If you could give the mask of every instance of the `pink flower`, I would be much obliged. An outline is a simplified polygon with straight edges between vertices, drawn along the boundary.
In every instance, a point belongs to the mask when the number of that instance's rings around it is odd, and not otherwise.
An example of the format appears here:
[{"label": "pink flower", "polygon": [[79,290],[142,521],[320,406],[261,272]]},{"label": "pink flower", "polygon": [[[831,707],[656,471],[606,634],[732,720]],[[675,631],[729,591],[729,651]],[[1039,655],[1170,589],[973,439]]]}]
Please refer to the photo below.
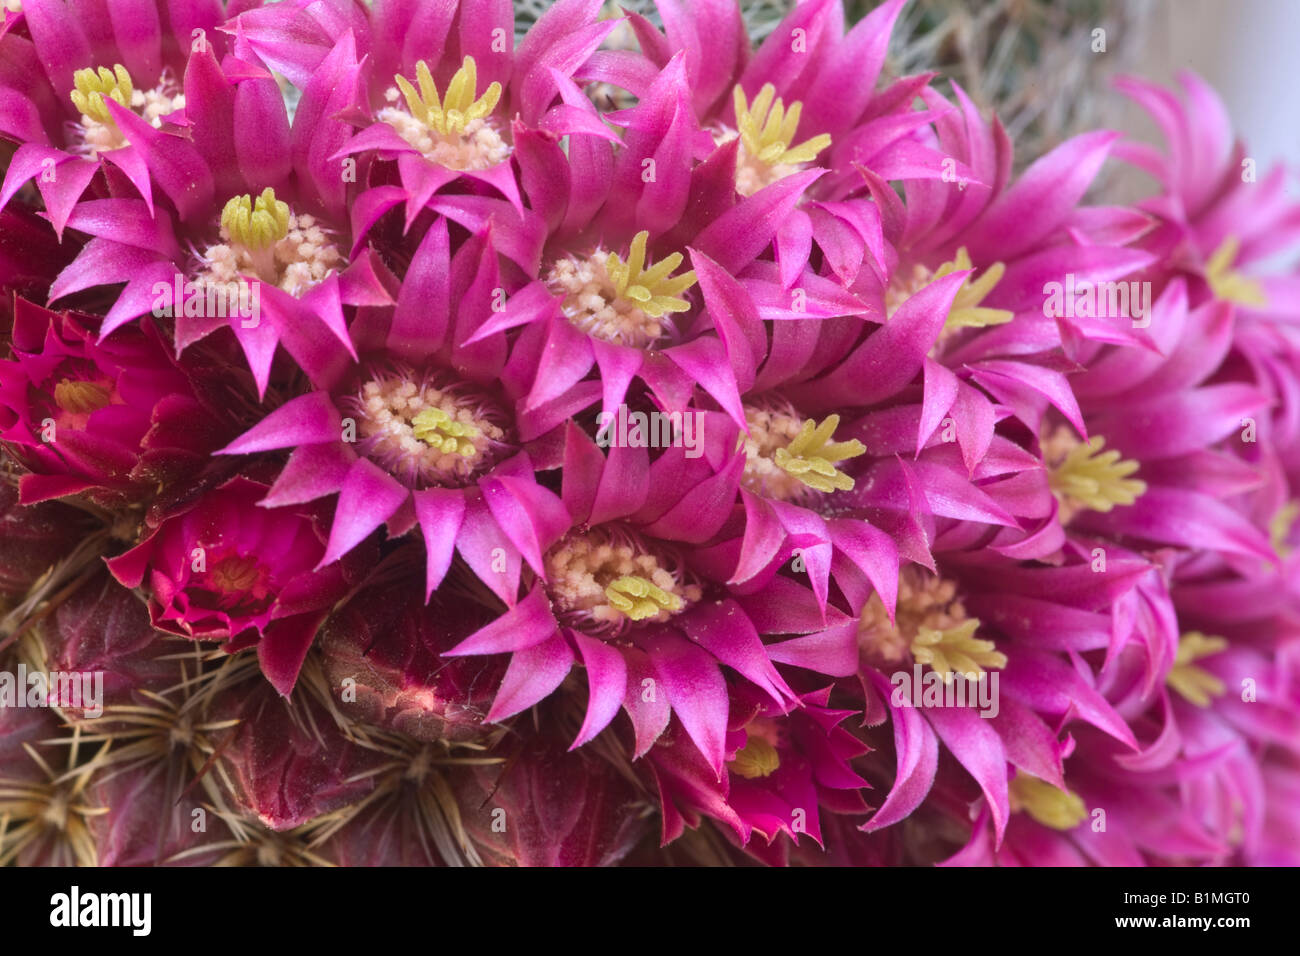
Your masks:
[{"label": "pink flower", "polygon": [[337,564],[316,572],[325,544],[317,519],[305,509],[261,509],[254,507],[266,493],[266,485],[238,476],[207,492],[188,510],[168,518],[142,544],[107,562],[115,577],[127,587],[145,587],[150,597],[149,610],[154,627],[195,639],[226,639],[231,650],[256,644],[263,671],[281,693],[288,695],[316,632],[332,604],[346,592],[357,575],[357,567]]},{"label": "pink flower", "polygon": [[19,483],[24,503],[83,492],[106,504],[142,500],[153,494],[159,484],[197,474],[229,429],[219,415],[201,400],[189,375],[170,355],[153,326],[127,332],[106,343],[97,344],[84,313],[54,312],[18,299],[13,330],[13,360],[0,362],[0,436],[30,471]]}]

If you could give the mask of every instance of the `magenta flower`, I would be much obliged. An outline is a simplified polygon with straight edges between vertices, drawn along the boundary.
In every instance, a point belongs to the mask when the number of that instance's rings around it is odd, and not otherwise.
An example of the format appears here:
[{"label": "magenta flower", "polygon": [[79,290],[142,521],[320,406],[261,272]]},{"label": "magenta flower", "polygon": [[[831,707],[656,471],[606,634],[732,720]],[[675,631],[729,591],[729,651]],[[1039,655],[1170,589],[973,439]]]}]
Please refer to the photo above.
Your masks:
[{"label": "magenta flower", "polygon": [[81,313],[52,312],[20,299],[16,302],[11,361],[0,362],[0,437],[29,471],[20,481],[21,498],[25,503],[82,492],[104,503],[142,500],[152,495],[158,484],[197,474],[227,432],[218,415],[201,401],[189,376],[171,357],[169,350],[151,325],[98,345],[89,326],[96,320]]},{"label": "magenta flower", "polygon": [[[777,709],[744,685],[732,696],[725,776],[717,779],[693,748],[683,745],[675,723],[647,757],[663,804],[663,841],[665,845],[680,836],[686,823],[698,826],[702,814],[727,825],[739,845],[766,862],[783,862],[790,844],[777,838],[784,834],[797,844],[803,833],[824,847],[820,808],[834,813],[860,815],[868,809],[860,791],[871,786],[852,769],[849,762],[871,749],[839,725],[854,711],[828,709],[829,688],[800,696],[788,710]],[[766,848],[751,839],[755,833],[766,838]]]},{"label": "magenta flower", "polygon": [[[842,635],[805,589],[791,584],[780,623],[771,629],[711,579],[709,561],[688,561],[689,547],[708,543],[731,515],[741,458],[735,454],[713,467],[707,454],[691,460],[682,448],[670,448],[651,463],[644,452],[613,447],[605,458],[592,440],[571,425],[566,434],[562,494],[569,521],[550,537],[533,542],[528,559],[538,576],[528,595],[506,613],[447,652],[446,656],[512,653],[511,661],[487,720],[504,720],[552,694],[578,660],[586,667],[589,692],[586,714],[573,746],[590,741],[625,709],[636,733],[635,756],[642,756],[664,732],[674,712],[715,778],[722,775],[727,727],[727,685],[720,664],[735,670],[780,707],[793,699],[793,693],[774,665],[777,661],[816,670],[828,656],[822,646]],[[775,645],[764,644],[761,633],[809,635]]]},{"label": "magenta flower", "polygon": [[70,212],[88,189],[100,197],[118,194],[128,183],[152,208],[155,182],[166,197],[182,206],[203,192],[204,184],[189,180],[190,171],[202,163],[198,151],[180,135],[187,98],[181,82],[190,49],[222,42],[215,29],[222,16],[219,0],[178,0],[159,7],[138,4],[112,18],[105,8],[92,17],[60,0],[33,0],[23,4],[21,21],[6,20],[4,60],[0,60],[0,93],[6,101],[0,134],[21,144],[9,165],[0,192],[0,209],[9,203],[19,188],[31,180],[40,192],[57,233],[62,235]]},{"label": "magenta flower", "polygon": [[225,639],[232,650],[256,644],[263,671],[281,693],[289,694],[316,631],[332,604],[346,592],[357,575],[357,568],[338,564],[315,571],[326,546],[317,519],[306,509],[259,509],[254,507],[266,494],[266,485],[238,476],[203,495],[188,511],[168,518],[141,544],[108,562],[111,571],[126,587],[144,587],[150,596],[149,611],[154,627],[197,640]]},{"label": "magenta flower", "polygon": [[[0,24],[0,341],[1,656],[105,676],[105,716],[60,703],[59,722],[0,710],[0,863],[459,865],[1214,865],[1294,862],[1299,772],[1300,347],[1296,275],[1269,266],[1300,237],[1283,169],[1256,174],[1212,91],[1185,75],[1182,98],[1133,79],[1120,84],[1162,127],[1163,150],[1092,130],[1017,164],[1006,128],[930,74],[892,76],[888,49],[904,0],[887,0],[853,24],[841,0],[802,0],[755,46],[738,3],[658,0],[653,13],[607,16],[600,0],[559,0],[516,41],[514,5],[501,0],[25,1]],[[1111,157],[1152,173],[1157,193],[1127,207],[1087,199]],[[175,815],[209,814],[210,833]]]},{"label": "magenta flower", "polygon": [[[325,335],[351,347],[342,307],[390,303],[383,266],[372,260],[369,247],[348,241],[346,182],[320,155],[345,127],[320,115],[342,109],[359,69],[351,48],[342,45],[322,68],[299,104],[297,134],[290,126],[283,100],[269,70],[231,58],[221,67],[209,48],[193,53],[186,68],[188,148],[194,150],[192,162],[184,166],[171,151],[150,155],[144,163],[152,176],[182,176],[187,184],[168,213],[135,199],[108,199],[81,203],[68,214],[69,226],[92,237],[80,254],[59,276],[50,292],[52,300],[109,284],[126,282],[100,328],[101,337],[145,313],[172,318],[177,352],[226,327],[236,338],[262,395],[267,389],[277,348],[281,342],[298,361],[307,363]],[[234,138],[246,144],[235,152],[214,147]]]},{"label": "magenta flower", "polygon": [[[321,564],[337,561],[385,523],[392,538],[421,526],[427,553],[426,595],[440,584],[457,552],[506,604],[516,601],[522,557],[528,555],[535,572],[538,542],[548,542],[566,520],[558,498],[535,481],[532,463],[512,413],[519,393],[520,374],[502,336],[470,345],[465,339],[491,312],[498,267],[485,233],[450,256],[445,222],[429,230],[416,253],[395,308],[371,311],[371,323],[354,325],[355,345],[318,341],[303,367],[318,389],[290,400],[220,452],[232,455],[295,448],[263,505],[299,504],[337,493],[339,497]],[[582,406],[571,399],[562,409],[570,413]],[[355,364],[348,355],[353,349],[366,360]],[[429,297],[442,304],[430,315]]]}]

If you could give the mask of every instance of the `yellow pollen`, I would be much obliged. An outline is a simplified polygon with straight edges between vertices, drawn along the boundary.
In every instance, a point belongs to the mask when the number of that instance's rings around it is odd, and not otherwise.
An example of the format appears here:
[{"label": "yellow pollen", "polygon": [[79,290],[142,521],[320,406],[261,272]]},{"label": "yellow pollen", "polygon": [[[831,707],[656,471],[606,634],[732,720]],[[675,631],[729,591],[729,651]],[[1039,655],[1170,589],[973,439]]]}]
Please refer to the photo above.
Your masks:
[{"label": "yellow pollen", "polygon": [[730,771],[748,779],[752,779],[769,776],[780,767],[780,758],[777,749],[767,740],[760,736],[749,735],[744,746],[728,764]]},{"label": "yellow pollen", "polygon": [[130,75],[123,65],[115,64],[112,70],[101,66],[97,71],[88,67],[74,72],[74,89],[70,94],[74,106],[84,115],[100,123],[116,127],[105,102],[106,96],[125,108],[130,108],[133,91]]},{"label": "yellow pollen", "polygon": [[242,591],[247,590],[257,583],[259,564],[256,558],[248,556],[231,556],[223,561],[213,569],[213,581],[221,589],[227,591]]},{"label": "yellow pollen", "polygon": [[692,270],[675,277],[671,274],[682,264],[682,253],[674,252],[650,268],[646,270],[646,249],[649,233],[643,229],[633,238],[626,263],[616,253],[609,253],[604,266],[618,297],[633,303],[644,313],[654,318],[658,318],[669,312],[686,312],[691,304],[679,296],[696,282],[696,274]]},{"label": "yellow pollen", "polygon": [[1128,477],[1138,470],[1139,464],[1133,460],[1122,460],[1118,450],[1102,451],[1106,440],[1101,436],[1095,436],[1086,444],[1078,441],[1063,425],[1043,449],[1049,468],[1049,484],[1061,505],[1063,522],[1083,508],[1107,513],[1117,505],[1130,505],[1147,490],[1145,482]]},{"label": "yellow pollen", "polygon": [[858,628],[858,646],[867,659],[877,666],[889,668],[901,664],[909,651],[917,663],[928,665],[948,683],[958,673],[976,680],[989,668],[1001,669],[1008,663],[1005,654],[997,651],[993,642],[974,638],[981,621],[969,617],[954,582],[910,565],[900,570],[895,616],[892,622],[878,594],[873,593],[861,611]]},{"label": "yellow pollen", "polygon": [[232,241],[254,252],[267,250],[288,235],[290,212],[288,204],[276,199],[274,190],[267,186],[255,200],[247,194],[231,198],[224,206],[221,216],[221,225]]},{"label": "yellow pollen", "polygon": [[813,489],[826,493],[851,490],[854,486],[853,478],[837,470],[834,464],[863,454],[866,448],[856,439],[845,442],[830,442],[831,438],[840,421],[839,416],[833,413],[818,426],[813,419],[805,421],[799,433],[786,447],[777,449],[774,460],[781,469]]},{"label": "yellow pollen", "polygon": [[414,436],[432,447],[445,453],[458,455],[468,458],[477,455],[478,448],[472,439],[478,437],[480,430],[470,423],[454,420],[444,409],[437,407],[426,407],[410,420]]},{"label": "yellow pollen", "polygon": [[748,157],[769,166],[781,164],[790,165],[810,162],[832,144],[830,134],[820,134],[796,146],[791,146],[798,127],[802,109],[801,102],[793,102],[787,110],[770,82],[762,87],[752,104],[747,104],[744,92],[740,85],[735,86],[733,93],[737,127]]},{"label": "yellow pollen", "polygon": [[454,385],[441,385],[428,377],[418,378],[410,371],[382,375],[365,383],[358,394],[343,401],[343,410],[356,418],[362,453],[412,487],[456,485],[470,478],[479,470],[490,467],[507,437],[504,429],[493,422],[490,409],[471,396],[458,394]]},{"label": "yellow pollen", "polygon": [[545,575],[554,608],[566,624],[602,632],[619,631],[632,622],[651,620],[662,623],[687,606],[702,599],[702,590],[699,585],[679,580],[676,573],[663,565],[658,555],[598,528],[584,534],[571,535],[552,548],[545,557]]},{"label": "yellow pollen", "polygon": [[1167,684],[1189,702],[1201,708],[1209,706],[1213,698],[1224,694],[1225,686],[1222,680],[1194,664],[1199,659],[1215,655],[1225,650],[1229,644],[1223,637],[1213,637],[1194,631],[1181,636],[1174,664],[1166,678]]},{"label": "yellow pollen", "polygon": [[1279,558],[1287,558],[1294,549],[1287,543],[1287,539],[1296,520],[1300,515],[1300,501],[1292,500],[1281,506],[1271,519],[1269,523],[1270,540],[1273,549]]},{"label": "yellow pollen", "polygon": [[1211,256],[1204,268],[1205,278],[1217,298],[1248,306],[1265,307],[1268,303],[1261,284],[1257,281],[1231,269],[1240,249],[1240,240],[1234,236],[1228,236]]},{"label": "yellow pollen", "polygon": [[663,611],[676,612],[684,606],[681,598],[660,588],[643,576],[621,576],[605,588],[605,595],[610,605],[635,622],[657,616]]},{"label": "yellow pollen", "polygon": [[[1007,323],[1014,319],[1012,311],[981,307],[980,304],[999,282],[1006,271],[1003,262],[996,262],[985,270],[979,278],[968,277],[956,294],[943,329],[944,334],[967,328],[983,328]],[[933,274],[931,282],[955,272],[973,269],[973,264],[964,246],[958,250],[954,260],[943,263]]]},{"label": "yellow pollen", "polygon": [[111,391],[107,385],[86,381],[74,381],[64,378],[54,389],[54,399],[62,410],[75,414],[88,414],[105,407],[110,403]]},{"label": "yellow pollen", "polygon": [[1020,771],[1010,782],[1009,794],[1012,811],[1025,811],[1037,822],[1053,829],[1064,831],[1073,829],[1087,817],[1087,809],[1082,799],[1075,793],[1062,790],[1045,781]]},{"label": "yellow pollen", "polygon": [[992,641],[976,639],[974,635],[980,624],[979,619],[969,618],[955,626],[943,629],[920,626],[911,644],[911,649],[914,659],[921,664],[927,664],[947,682],[957,673],[972,679],[980,677],[986,668],[1001,669],[1007,665],[1006,655],[998,651]]},{"label": "yellow pollen", "polygon": [[466,56],[461,67],[453,76],[441,100],[426,60],[420,60],[415,67],[418,90],[402,75],[395,76],[395,81],[404,96],[411,114],[429,128],[444,136],[460,136],[472,121],[488,118],[500,99],[502,91],[500,83],[492,82],[481,96],[477,96],[477,74],[474,57]]},{"label": "yellow pollen", "polygon": [[645,268],[648,231],[641,231],[632,239],[627,261],[599,247],[585,259],[569,257],[557,260],[545,279],[548,289],[562,297],[561,308],[571,323],[585,333],[603,340],[636,348],[646,347],[661,338],[673,322],[666,315],[688,311],[691,304],[681,295],[697,281],[693,270],[676,277],[671,274],[683,261],[682,253],[673,253],[649,268]]}]

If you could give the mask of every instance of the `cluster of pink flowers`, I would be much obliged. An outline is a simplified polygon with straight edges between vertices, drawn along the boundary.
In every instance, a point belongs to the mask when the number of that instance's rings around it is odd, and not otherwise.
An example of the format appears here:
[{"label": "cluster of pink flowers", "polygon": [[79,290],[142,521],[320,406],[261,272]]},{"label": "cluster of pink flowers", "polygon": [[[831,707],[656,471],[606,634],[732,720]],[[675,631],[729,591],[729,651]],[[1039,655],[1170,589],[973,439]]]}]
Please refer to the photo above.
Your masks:
[{"label": "cluster of pink flowers", "polygon": [[[0,29],[0,136],[12,145],[1,189],[0,434],[16,492],[1,498],[0,582],[11,606],[43,617],[6,644],[68,669],[108,672],[104,716],[60,712],[68,726],[106,749],[68,779],[107,811],[0,855],[53,860],[64,843],[100,862],[611,863],[752,860],[776,864],[1300,864],[1300,274],[1267,267],[1300,242],[1300,213],[1280,168],[1255,172],[1214,93],[1192,75],[1177,94],[1133,79],[1121,84],[1164,131],[1160,149],[1092,131],[1017,169],[1004,127],[935,75],[885,77],[886,46],[904,0],[888,0],[848,30],[840,0],[804,0],[754,49],[734,0],[658,0],[658,17],[601,18],[601,0],[558,0],[517,43],[511,0],[229,0],[20,0]],[[1,707],[0,777],[52,788],[18,744],[48,738],[53,717]],[[1105,162],[1135,164],[1156,186],[1133,207],[1083,203]],[[90,541],[85,575],[32,609],[22,597]],[[203,809],[221,820],[202,832],[188,824]],[[301,92],[291,116],[281,86]]]}]

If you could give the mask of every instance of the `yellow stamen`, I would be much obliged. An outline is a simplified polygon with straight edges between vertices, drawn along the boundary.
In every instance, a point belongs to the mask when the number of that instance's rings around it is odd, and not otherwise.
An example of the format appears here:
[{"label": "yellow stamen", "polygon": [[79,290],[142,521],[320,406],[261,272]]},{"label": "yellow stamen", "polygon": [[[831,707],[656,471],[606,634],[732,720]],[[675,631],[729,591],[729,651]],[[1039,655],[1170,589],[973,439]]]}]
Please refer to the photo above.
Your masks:
[{"label": "yellow stamen", "polygon": [[1063,506],[1080,507],[1107,513],[1117,505],[1130,505],[1147,489],[1145,482],[1127,477],[1139,469],[1138,462],[1131,460],[1120,460],[1120,452],[1116,450],[1102,452],[1105,442],[1103,436],[1095,436],[1087,443],[1074,444],[1057,465],[1050,467],[1049,482],[1051,489]]},{"label": "yellow stamen", "polygon": [[1270,537],[1272,548],[1279,558],[1287,558],[1294,549],[1287,543],[1287,539],[1296,520],[1300,515],[1300,501],[1292,500],[1282,505],[1269,522]]},{"label": "yellow stamen", "polygon": [[914,658],[920,664],[927,664],[948,683],[955,674],[981,676],[986,668],[1002,669],[1007,663],[1006,655],[998,651],[992,641],[975,639],[974,634],[981,623],[978,619],[968,618],[955,626],[941,630],[923,626],[919,627],[910,647]]},{"label": "yellow stamen", "polygon": [[684,606],[681,598],[660,588],[643,576],[621,576],[605,587],[605,595],[611,605],[631,620],[638,621],[658,615],[663,610],[676,612]]},{"label": "yellow stamen", "polygon": [[1199,707],[1208,707],[1213,698],[1224,694],[1225,686],[1222,680],[1194,664],[1196,660],[1218,654],[1227,649],[1228,643],[1225,638],[1208,636],[1200,632],[1193,631],[1182,635],[1176,654],[1175,661],[1166,679],[1169,686],[1191,703]]},{"label": "yellow stamen", "polygon": [[234,196],[224,206],[220,221],[233,243],[241,245],[253,253],[268,249],[288,234],[290,211],[288,204],[276,199],[273,188],[268,187],[254,200],[250,195]]},{"label": "yellow stamen", "polygon": [[88,67],[74,72],[74,89],[70,94],[74,106],[84,115],[100,123],[115,126],[105,101],[106,96],[126,108],[130,107],[133,91],[130,75],[123,65],[116,63],[111,71],[106,67],[99,67],[97,71]]},{"label": "yellow stamen", "polygon": [[1024,811],[1042,825],[1061,831],[1071,830],[1087,817],[1087,809],[1082,799],[1075,793],[1062,790],[1045,781],[1020,771],[1010,782],[1009,789],[1010,804],[1013,811]]},{"label": "yellow stamen", "polygon": [[799,123],[802,107],[800,102],[793,102],[787,110],[780,98],[775,96],[775,87],[769,83],[762,87],[752,104],[747,104],[743,89],[738,84],[733,91],[737,127],[748,156],[770,166],[781,164],[791,165],[810,162],[832,144],[830,134],[820,134],[796,146],[791,146]]},{"label": "yellow stamen", "polygon": [[410,420],[415,438],[445,453],[456,454],[467,458],[476,455],[479,450],[472,439],[479,435],[479,430],[474,425],[452,419],[446,411],[438,407],[426,407]]},{"label": "yellow stamen", "polygon": [[1240,240],[1234,236],[1228,236],[1211,256],[1204,268],[1205,278],[1217,298],[1249,306],[1263,307],[1269,304],[1259,281],[1231,269],[1240,249]]},{"label": "yellow stamen", "polygon": [[[943,329],[944,334],[965,328],[982,328],[1009,323],[1014,317],[1012,311],[980,307],[982,301],[1000,281],[1005,272],[1005,265],[1001,262],[996,262],[985,270],[979,278],[968,277],[956,294]],[[972,270],[973,264],[965,247],[960,247],[954,260],[943,263],[933,274],[931,282],[954,272]]]},{"label": "yellow stamen", "polygon": [[472,120],[488,118],[500,99],[502,88],[499,82],[492,82],[481,96],[477,96],[477,72],[474,57],[466,56],[460,69],[454,74],[441,100],[426,60],[420,60],[415,67],[418,90],[402,75],[395,76],[395,81],[404,96],[411,114],[431,129],[444,136],[460,136]]},{"label": "yellow stamen", "polygon": [[692,270],[675,277],[671,275],[683,261],[682,253],[674,252],[648,269],[644,268],[649,232],[644,230],[636,234],[631,243],[628,260],[624,262],[617,254],[609,253],[604,266],[619,298],[632,302],[644,313],[656,319],[668,312],[686,312],[691,305],[680,295],[696,282],[696,274]]},{"label": "yellow stamen", "polygon": [[780,768],[780,758],[778,752],[772,744],[761,736],[749,735],[744,746],[728,764],[728,769],[746,779],[765,778]]},{"label": "yellow stamen", "polygon": [[220,588],[226,591],[245,591],[251,588],[258,580],[259,563],[256,558],[248,556],[231,556],[220,562],[213,570],[213,582]]},{"label": "yellow stamen", "polygon": [[798,435],[786,447],[775,450],[775,462],[784,471],[815,490],[827,493],[851,490],[854,486],[854,479],[836,469],[834,464],[861,455],[866,451],[865,446],[856,439],[845,442],[830,442],[831,438],[840,421],[839,415],[834,414],[829,416],[818,426],[813,418],[805,421]]},{"label": "yellow stamen", "polygon": [[66,378],[54,387],[54,398],[60,408],[74,414],[89,414],[110,404],[111,390],[107,385],[88,381],[72,381]]}]

